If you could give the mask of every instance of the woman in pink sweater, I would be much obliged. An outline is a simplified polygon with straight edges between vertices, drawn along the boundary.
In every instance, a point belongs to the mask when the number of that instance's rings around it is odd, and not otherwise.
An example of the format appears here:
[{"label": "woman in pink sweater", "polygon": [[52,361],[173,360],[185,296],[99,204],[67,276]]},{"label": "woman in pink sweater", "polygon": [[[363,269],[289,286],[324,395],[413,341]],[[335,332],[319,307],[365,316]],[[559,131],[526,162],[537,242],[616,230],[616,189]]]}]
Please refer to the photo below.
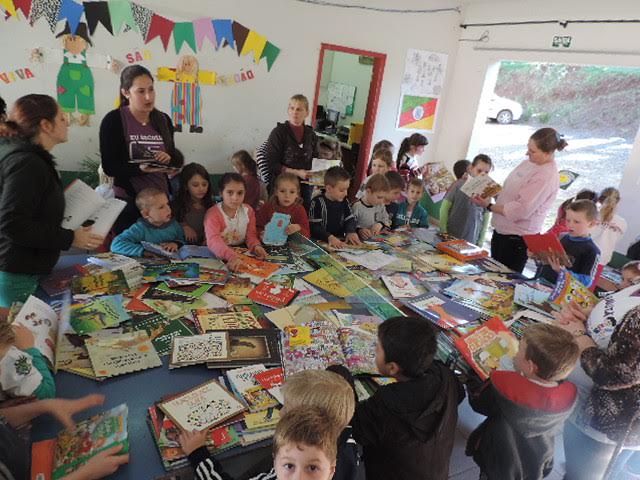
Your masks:
[{"label": "woman in pink sweater", "polygon": [[226,173],[221,179],[219,185],[222,201],[209,209],[205,217],[204,224],[207,243],[208,248],[220,259],[227,261],[227,267],[231,270],[237,270],[242,263],[238,255],[231,247],[246,244],[249,250],[258,258],[262,259],[266,257],[266,253],[256,233],[256,226],[255,213],[251,207],[243,203],[246,189],[243,177],[236,173]]}]

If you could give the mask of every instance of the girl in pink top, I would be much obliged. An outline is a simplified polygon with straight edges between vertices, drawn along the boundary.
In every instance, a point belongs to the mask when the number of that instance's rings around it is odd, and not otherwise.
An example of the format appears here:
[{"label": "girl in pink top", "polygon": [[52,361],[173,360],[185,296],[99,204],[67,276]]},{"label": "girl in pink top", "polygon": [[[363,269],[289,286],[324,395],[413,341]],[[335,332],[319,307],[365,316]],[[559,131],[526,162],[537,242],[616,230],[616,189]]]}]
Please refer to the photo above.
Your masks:
[{"label": "girl in pink top", "polygon": [[218,258],[227,261],[227,267],[231,270],[237,270],[242,263],[238,255],[231,247],[246,243],[249,250],[258,258],[262,259],[266,257],[266,253],[259,240],[256,233],[256,223],[254,211],[250,206],[243,203],[246,187],[243,177],[236,173],[227,173],[221,178],[219,186],[223,201],[208,209],[204,222],[207,246]]}]

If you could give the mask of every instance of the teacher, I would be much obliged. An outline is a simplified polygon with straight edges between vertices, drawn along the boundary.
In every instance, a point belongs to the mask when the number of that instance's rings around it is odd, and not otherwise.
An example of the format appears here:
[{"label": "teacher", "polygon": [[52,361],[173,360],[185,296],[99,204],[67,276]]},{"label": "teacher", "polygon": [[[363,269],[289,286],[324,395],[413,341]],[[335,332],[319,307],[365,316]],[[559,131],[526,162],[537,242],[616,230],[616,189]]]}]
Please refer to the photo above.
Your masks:
[{"label": "teacher", "polygon": [[55,168],[54,158],[50,152],[56,145],[67,141],[68,127],[64,114],[55,100],[48,95],[30,94],[18,99],[11,110],[8,121],[0,123],[0,307],[6,308],[16,301],[24,301],[36,290],[40,276],[49,274],[59,258],[60,251],[68,249],[72,246],[88,250],[100,246],[103,242],[103,237],[91,233],[90,227],[80,228],[74,231],[60,227],[66,209],[62,184]]},{"label": "teacher", "polygon": [[491,242],[491,256],[513,270],[522,273],[527,261],[527,248],[522,235],[537,234],[541,231],[545,217],[556,197],[559,189],[559,175],[554,152],[563,150],[568,144],[554,128],[543,128],[536,131],[529,139],[527,153],[528,158],[515,168],[506,179],[502,190],[493,205],[490,199],[474,198],[474,202],[493,213],[492,224],[494,230]]},{"label": "teacher", "polygon": [[[114,232],[119,233],[133,224],[140,215],[134,203],[137,193],[146,188],[152,187],[160,189],[170,197],[171,191],[168,174],[174,173],[182,166],[184,159],[181,153],[176,149],[173,136],[174,128],[169,116],[155,108],[155,93],[153,76],[144,66],[132,65],[122,70],[120,81],[120,107],[108,113],[102,121],[99,134],[100,149],[103,171],[114,179],[114,190],[116,197],[126,201],[127,205],[114,225]],[[154,166],[145,163],[154,162]]]}]

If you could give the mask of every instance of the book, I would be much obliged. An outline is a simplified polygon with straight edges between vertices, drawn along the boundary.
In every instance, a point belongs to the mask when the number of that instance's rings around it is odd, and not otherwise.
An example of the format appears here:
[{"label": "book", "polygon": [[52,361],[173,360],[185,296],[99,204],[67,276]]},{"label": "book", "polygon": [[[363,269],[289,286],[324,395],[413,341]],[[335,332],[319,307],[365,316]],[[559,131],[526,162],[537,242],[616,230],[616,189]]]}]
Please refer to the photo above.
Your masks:
[{"label": "book", "polygon": [[285,245],[288,239],[288,236],[285,231],[290,223],[291,215],[275,212],[268,223],[265,226],[262,242],[264,245],[275,246],[280,246]]},{"label": "book", "polygon": [[156,290],[162,291],[179,295],[183,297],[194,298],[199,298],[210,289],[213,288],[211,284],[200,283],[188,284],[174,284],[170,287],[167,281],[157,286]]},{"label": "book", "polygon": [[357,254],[342,251],[338,252],[340,256],[348,260],[360,265],[369,270],[378,270],[395,261],[398,258],[386,254],[378,250],[375,250]]},{"label": "book", "polygon": [[191,262],[184,262],[180,263],[154,264],[145,266],[143,277],[144,281],[149,282],[153,282],[164,281],[174,279],[199,278],[199,264]]},{"label": "book", "polygon": [[108,334],[104,335],[99,332],[94,333],[85,343],[96,377],[110,377],[132,372],[161,366],[162,362],[152,344],[146,331],[140,330],[116,335]]},{"label": "book", "polygon": [[379,317],[363,316],[359,319],[355,315],[350,325],[338,328],[338,336],[344,356],[346,367],[354,374],[377,374],[376,357],[377,331],[379,325],[382,321]]},{"label": "book", "polygon": [[518,348],[518,340],[499,318],[492,318],[469,333],[453,340],[455,345],[471,368],[484,380],[488,378],[491,372],[505,364],[509,364],[511,359],[516,355]]},{"label": "book", "polygon": [[216,332],[210,332],[198,335],[188,336],[180,336],[174,337],[171,355],[170,368],[192,365],[218,360],[227,359],[229,356],[229,337],[227,331],[220,331]]},{"label": "book", "polygon": [[133,319],[132,326],[134,330],[142,330],[146,331],[152,344],[159,356],[170,355],[173,344],[173,338],[181,336],[190,336],[196,333],[187,320],[182,318],[172,320],[155,313],[150,315],[142,315]]},{"label": "book", "polygon": [[278,406],[279,402],[272,396],[260,384],[255,378],[256,374],[266,371],[265,365],[259,364],[254,364],[243,367],[229,370],[226,373],[226,377],[232,390],[238,394],[242,398],[249,408],[250,412],[257,412]]},{"label": "book", "polygon": [[251,310],[247,308],[245,311],[230,311],[220,312],[219,309],[197,309],[193,311],[194,315],[194,321],[196,326],[201,333],[211,330],[227,330],[250,329],[258,329],[263,328]]},{"label": "book", "polygon": [[271,394],[277,400],[284,405],[284,395],[281,388],[284,383],[284,371],[282,367],[278,367],[258,373],[254,376],[257,382]]},{"label": "book", "polygon": [[394,299],[403,298],[409,298],[419,296],[420,292],[412,282],[408,275],[391,275],[393,276],[384,275],[380,277]]},{"label": "book", "polygon": [[309,328],[311,340],[309,344],[296,345],[292,343],[291,327],[282,335],[282,353],[284,370],[287,377],[301,370],[322,370],[333,364],[340,365],[345,364],[345,358],[340,343],[337,326],[329,320],[321,319],[307,322],[299,326]]},{"label": "book", "polygon": [[[227,358],[214,359],[206,364],[210,368],[235,368],[258,363],[269,366],[272,366],[281,364],[280,346],[280,340],[279,331],[275,329],[235,329],[233,330],[226,330],[223,332],[228,334],[229,342],[229,352]],[[211,333],[223,333],[219,331]]]},{"label": "book", "polygon": [[292,253],[290,249],[286,246],[265,245],[264,248],[268,255],[265,257],[265,261],[282,265],[290,265],[294,263],[294,258]]},{"label": "book", "polygon": [[179,394],[168,400],[159,403],[158,407],[177,425],[182,429],[188,431],[198,430],[199,431],[216,426],[246,410],[245,406],[215,380],[211,380]]},{"label": "book", "polygon": [[329,160],[314,158],[312,161],[312,167],[310,173],[305,182],[311,185],[317,186],[324,187],[324,176],[327,170],[333,166],[341,166],[341,160]]},{"label": "book", "polygon": [[66,229],[75,230],[81,227],[91,227],[93,233],[104,237],[108,234],[116,220],[126,205],[125,201],[119,199],[113,198],[106,200],[80,179],[76,179],[69,184],[64,193],[65,201],[65,210],[62,222],[61,227]]},{"label": "book", "polygon": [[425,254],[418,257],[418,258],[440,271],[445,273],[467,275],[474,275],[483,273],[482,269],[474,265],[463,262],[447,254]]},{"label": "book", "polygon": [[500,288],[482,278],[471,280],[456,280],[442,292],[451,297],[457,302],[490,316],[497,316],[503,319],[507,319],[512,314],[513,306],[513,302],[514,288],[510,286],[504,288]]},{"label": "book", "polygon": [[144,250],[154,254],[177,260],[185,260],[192,257],[207,258],[215,258],[215,257],[206,246],[190,245],[182,245],[177,251],[173,252],[166,249],[159,244],[150,242],[142,241],[141,244]]},{"label": "book", "polygon": [[455,181],[455,178],[442,162],[435,162],[431,163],[427,163],[423,168],[424,172],[424,179],[425,189],[434,203],[443,199],[446,193]]},{"label": "book", "polygon": [[302,279],[318,287],[332,295],[344,298],[353,294],[352,292],[339,283],[326,269],[321,268],[302,277]]},{"label": "book", "polygon": [[599,300],[588,288],[567,270],[563,270],[559,273],[555,287],[549,296],[549,301],[556,309],[560,309],[564,305],[574,301],[583,308],[590,308],[596,305]]},{"label": "book", "polygon": [[572,263],[562,245],[556,235],[552,233],[547,233],[545,234],[523,235],[523,239],[525,242],[529,251],[533,254],[536,259],[545,264],[549,264],[549,258],[554,257],[560,261],[562,266],[570,267]]},{"label": "book", "polygon": [[71,290],[74,295],[79,294],[85,294],[93,296],[102,295],[111,295],[121,293],[125,293],[129,291],[129,287],[124,274],[121,270],[114,270],[87,276],[77,277],[73,278],[71,284]]},{"label": "book", "polygon": [[31,294],[22,306],[13,321],[14,324],[21,325],[25,327],[33,333],[34,339],[34,346],[49,362],[52,367],[56,364],[56,347],[58,340],[58,336],[60,320],[57,313],[49,305]]},{"label": "book", "polygon": [[290,306],[264,313],[264,316],[279,329],[283,331],[289,326],[300,325],[308,321],[318,319],[322,316],[316,309],[306,305],[290,305]]},{"label": "book", "polygon": [[249,275],[252,277],[267,278],[281,268],[278,264],[271,263],[241,254],[239,257],[242,263],[238,270],[238,274],[243,275],[241,274]]},{"label": "book", "polygon": [[514,292],[514,303],[523,307],[534,311],[546,316],[546,317],[553,318],[554,308],[548,303],[550,292],[539,290],[527,284],[516,284]]},{"label": "book", "polygon": [[437,249],[461,261],[465,262],[488,256],[488,252],[480,247],[471,243],[461,239],[452,240],[436,244]]},{"label": "book", "polygon": [[85,420],[77,423],[73,429],[66,429],[59,433],[56,439],[56,444],[54,456],[54,465],[52,478],[56,480],[62,478],[76,470],[80,466],[102,451],[120,445],[124,448],[118,454],[126,454],[129,450],[128,427],[128,409],[125,403]]},{"label": "book", "polygon": [[278,409],[272,407],[262,411],[253,413],[244,413],[243,425],[246,431],[258,431],[275,428],[280,419],[280,413]]},{"label": "book", "polygon": [[298,293],[298,290],[281,285],[267,280],[262,280],[247,296],[255,303],[276,309],[284,307],[288,305]]},{"label": "book", "polygon": [[31,446],[31,480],[51,480],[52,478],[54,461],[56,446],[56,439],[48,439],[39,441],[33,442]]},{"label": "book", "polygon": [[200,299],[190,302],[182,302],[167,300],[161,300],[145,299],[143,302],[148,306],[158,313],[170,319],[177,319],[183,317],[191,316],[191,310],[203,307],[205,303]]},{"label": "book", "polygon": [[49,297],[61,295],[63,293],[68,289],[73,279],[80,276],[84,276],[88,274],[86,269],[79,265],[73,265],[66,268],[54,270],[52,273],[47,276],[40,279],[39,284]]},{"label": "book", "polygon": [[79,334],[86,334],[102,329],[116,326],[130,318],[123,306],[123,299],[122,295],[111,295],[93,298],[79,303],[75,303],[71,305],[70,316],[70,324],[74,331]]},{"label": "book", "polygon": [[142,284],[144,268],[139,262],[132,258],[109,252],[104,252],[88,258],[88,265],[99,267],[103,270],[110,271],[118,270],[122,271],[129,287],[133,289],[138,287]]},{"label": "book", "polygon": [[436,292],[430,292],[412,299],[401,302],[422,317],[432,322],[437,326],[446,330],[456,328],[463,325],[480,320],[483,316],[478,312],[456,302]]},{"label": "book", "polygon": [[474,177],[469,175],[464,184],[460,187],[460,191],[471,198],[478,196],[484,199],[489,199],[497,195],[503,188],[488,175],[478,175]]},{"label": "book", "polygon": [[252,303],[248,296],[248,295],[253,289],[253,287],[250,280],[245,278],[231,277],[225,285],[219,286],[215,286],[213,290],[216,295],[218,295],[226,300],[230,303],[236,305]]}]

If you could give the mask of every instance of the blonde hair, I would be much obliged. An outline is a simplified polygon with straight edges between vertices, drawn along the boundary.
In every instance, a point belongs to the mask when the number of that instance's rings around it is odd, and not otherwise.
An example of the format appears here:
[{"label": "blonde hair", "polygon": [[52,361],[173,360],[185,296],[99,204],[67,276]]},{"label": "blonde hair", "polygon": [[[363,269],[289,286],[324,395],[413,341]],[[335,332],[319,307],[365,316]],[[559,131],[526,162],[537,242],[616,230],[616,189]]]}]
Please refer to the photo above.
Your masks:
[{"label": "blonde hair", "polygon": [[13,344],[15,340],[15,334],[11,324],[5,320],[0,320],[0,346],[3,346]]},{"label": "blonde hair", "polygon": [[610,222],[613,218],[617,204],[620,202],[620,193],[617,188],[612,187],[608,187],[603,190],[599,196],[598,200],[602,205],[600,212],[600,218],[601,222],[606,223]]},{"label": "blonde hair", "polygon": [[278,422],[273,439],[273,455],[276,456],[281,448],[288,444],[310,446],[319,448],[334,465],[337,457],[337,441],[342,429],[338,427],[333,419],[324,408],[310,406],[305,406],[287,410]]},{"label": "blonde hair", "polygon": [[198,83],[199,63],[196,57],[192,55],[183,55],[179,58],[176,70],[176,80],[179,81],[183,80],[182,76],[185,74],[185,67],[187,62],[193,62],[195,65],[195,70],[193,83]]},{"label": "blonde hair", "polygon": [[140,211],[148,209],[153,204],[153,200],[157,197],[161,195],[166,196],[166,193],[159,189],[154,187],[150,187],[142,190],[137,194],[135,201],[137,207]]},{"label": "blonde hair", "polygon": [[293,101],[302,103],[304,106],[307,112],[309,111],[309,102],[306,96],[305,96],[301,94],[295,94],[297,95],[293,95],[290,99],[289,102],[293,102]]},{"label": "blonde hair", "polygon": [[273,193],[270,198],[270,202],[274,205],[278,205],[277,194],[277,190],[282,182],[290,182],[296,185],[298,197],[295,203],[302,203],[301,195],[299,178],[291,172],[285,172],[278,175],[274,183],[274,189]]},{"label": "blonde hair", "polygon": [[321,370],[305,370],[288,377],[283,387],[286,409],[308,406],[321,407],[332,417],[337,425],[343,429],[348,425],[352,418],[355,410],[355,400],[353,390],[347,381],[337,373]]},{"label": "blonde hair", "polygon": [[561,328],[554,325],[544,324],[536,324],[525,328],[522,339],[526,342],[525,358],[536,365],[538,377],[548,381],[557,381],[566,378],[572,370],[580,355],[579,348],[572,334]]}]

